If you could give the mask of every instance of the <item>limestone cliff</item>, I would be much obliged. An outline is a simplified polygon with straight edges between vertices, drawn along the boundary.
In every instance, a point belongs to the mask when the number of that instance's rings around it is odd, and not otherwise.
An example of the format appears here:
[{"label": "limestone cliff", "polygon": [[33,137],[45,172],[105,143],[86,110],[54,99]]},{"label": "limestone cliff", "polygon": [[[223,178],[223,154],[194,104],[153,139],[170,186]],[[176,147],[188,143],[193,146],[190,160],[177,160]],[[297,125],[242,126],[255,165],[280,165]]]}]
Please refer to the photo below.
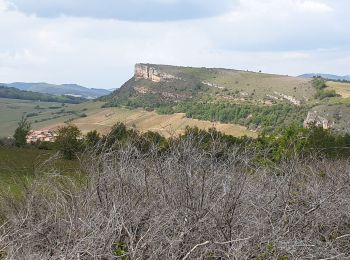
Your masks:
[{"label": "limestone cliff", "polygon": [[161,72],[160,70],[153,66],[148,64],[136,64],[135,67],[135,75],[134,75],[136,80],[145,79],[150,80],[153,82],[157,82],[168,81],[172,79],[179,79],[178,77],[165,73]]}]

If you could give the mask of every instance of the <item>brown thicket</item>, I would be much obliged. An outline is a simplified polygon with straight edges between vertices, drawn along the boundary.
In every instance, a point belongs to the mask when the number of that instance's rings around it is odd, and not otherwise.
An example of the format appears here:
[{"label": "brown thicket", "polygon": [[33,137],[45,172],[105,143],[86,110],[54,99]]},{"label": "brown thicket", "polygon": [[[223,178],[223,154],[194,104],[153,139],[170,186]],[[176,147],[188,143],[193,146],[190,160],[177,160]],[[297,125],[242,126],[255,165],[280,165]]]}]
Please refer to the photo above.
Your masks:
[{"label": "brown thicket", "polygon": [[203,149],[190,137],[181,141],[173,142],[167,152],[160,152],[154,147],[145,152],[139,150],[133,143],[125,144],[119,149],[96,150],[87,152],[81,157],[81,163],[88,176],[86,181],[82,184],[56,174],[46,174],[33,182],[27,187],[24,199],[19,201],[3,196],[1,202],[3,224],[0,229],[0,249],[5,259],[198,259],[347,259],[350,255],[350,163],[344,159],[338,160],[315,157],[287,159],[276,164],[264,164],[261,155],[259,161],[254,151],[239,147],[227,149],[214,141],[210,148]]}]

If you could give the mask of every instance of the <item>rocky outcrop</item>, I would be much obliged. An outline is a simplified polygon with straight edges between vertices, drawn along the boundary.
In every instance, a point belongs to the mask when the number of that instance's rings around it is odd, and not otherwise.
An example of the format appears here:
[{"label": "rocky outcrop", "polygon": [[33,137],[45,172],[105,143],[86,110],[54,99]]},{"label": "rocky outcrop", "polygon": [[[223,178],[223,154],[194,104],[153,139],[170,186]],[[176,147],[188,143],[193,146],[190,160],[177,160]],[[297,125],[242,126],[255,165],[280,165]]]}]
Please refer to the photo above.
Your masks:
[{"label": "rocky outcrop", "polygon": [[168,81],[174,79],[179,79],[178,77],[159,71],[158,69],[151,65],[147,64],[136,64],[135,67],[135,78],[136,80],[145,79],[153,81],[151,82],[156,82],[156,83],[164,81]]},{"label": "rocky outcrop", "polygon": [[313,111],[308,113],[307,117],[304,122],[304,127],[307,128],[311,126],[312,125],[314,125],[318,127],[322,127],[324,129],[330,129],[334,126],[334,122],[332,122],[329,120],[319,115],[318,115],[317,111]]},{"label": "rocky outcrop", "polygon": [[219,86],[213,83],[208,82],[206,81],[202,81],[202,84],[206,85],[210,87],[216,87],[214,88],[224,89],[224,87]]},{"label": "rocky outcrop", "polygon": [[274,92],[274,94],[275,94],[281,97],[281,98],[286,100],[297,106],[300,106],[301,105],[301,101],[300,101],[295,98],[294,97],[283,94],[282,93]]}]

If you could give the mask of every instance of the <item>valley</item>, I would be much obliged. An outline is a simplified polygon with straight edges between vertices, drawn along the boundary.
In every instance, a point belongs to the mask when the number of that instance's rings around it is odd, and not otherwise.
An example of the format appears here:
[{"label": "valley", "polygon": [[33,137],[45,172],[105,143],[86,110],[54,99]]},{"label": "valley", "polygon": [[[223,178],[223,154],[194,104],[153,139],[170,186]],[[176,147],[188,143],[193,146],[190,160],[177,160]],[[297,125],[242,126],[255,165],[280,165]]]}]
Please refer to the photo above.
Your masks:
[{"label": "valley", "polygon": [[26,116],[31,123],[33,129],[43,129],[52,124],[69,122],[77,118],[94,113],[100,110],[103,103],[90,101],[80,104],[68,104],[52,102],[46,102],[11,99],[0,98],[0,137],[7,137],[12,136],[17,126],[18,122],[23,115]]},{"label": "valley", "polygon": [[110,94],[93,101],[89,101],[78,104],[68,104],[62,103],[19,100],[0,98],[0,137],[10,137],[17,125],[17,121],[24,115],[31,123],[34,130],[55,129],[69,123],[77,125],[84,134],[95,129],[102,134],[107,134],[118,121],[142,132],[155,131],[167,137],[183,133],[187,126],[205,129],[213,127],[226,134],[238,137],[243,136],[254,137],[263,129],[271,131],[277,128],[295,123],[301,125],[312,118],[319,124],[316,119],[327,122],[334,130],[344,133],[348,132],[350,97],[350,84],[338,82],[269,74],[258,72],[244,71],[225,69],[181,67],[166,65],[144,64],[136,64],[134,76],[121,87]]}]

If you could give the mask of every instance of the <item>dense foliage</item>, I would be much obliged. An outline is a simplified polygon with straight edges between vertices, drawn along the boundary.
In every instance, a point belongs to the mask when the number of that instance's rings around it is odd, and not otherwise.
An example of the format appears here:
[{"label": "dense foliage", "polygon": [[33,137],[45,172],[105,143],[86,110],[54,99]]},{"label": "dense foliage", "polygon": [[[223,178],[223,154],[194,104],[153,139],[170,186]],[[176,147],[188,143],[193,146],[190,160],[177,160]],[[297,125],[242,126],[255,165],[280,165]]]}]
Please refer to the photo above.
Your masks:
[{"label": "dense foliage", "polygon": [[177,103],[171,102],[164,102],[160,101],[154,103],[150,106],[147,100],[148,96],[150,100],[154,99],[154,95],[144,95],[142,99],[125,99],[125,101],[121,103],[108,103],[104,106],[118,106],[123,105],[132,109],[135,108],[143,108],[149,111],[155,110],[159,113],[162,114],[185,113],[187,117],[196,119],[226,123],[233,123],[246,126],[253,130],[264,128],[272,130],[280,126],[285,126],[293,123],[297,123],[301,124],[306,117],[309,108],[304,106],[298,107],[287,104],[276,104],[271,106],[267,106],[245,103],[247,104],[238,104],[227,102],[219,102],[203,101],[199,102],[193,101],[186,101]]},{"label": "dense foliage", "polygon": [[188,102],[187,103],[179,104],[174,110],[177,112],[182,112],[186,113],[187,117],[205,120],[216,121],[227,123],[235,123],[247,126],[251,129],[264,128],[274,129],[278,127],[287,125],[293,122],[302,123],[303,118],[305,118],[307,113],[307,109],[303,107],[297,107],[285,104],[281,104],[270,106],[261,106],[249,104],[214,103]]},{"label": "dense foliage", "polygon": [[20,90],[15,88],[10,87],[0,86],[0,98],[20,99],[27,100],[33,100],[37,101],[39,100],[45,102],[60,102],[73,104],[77,104],[86,101],[86,99],[78,97],[68,96],[69,95],[61,96],[57,96],[35,92],[29,91]]}]

